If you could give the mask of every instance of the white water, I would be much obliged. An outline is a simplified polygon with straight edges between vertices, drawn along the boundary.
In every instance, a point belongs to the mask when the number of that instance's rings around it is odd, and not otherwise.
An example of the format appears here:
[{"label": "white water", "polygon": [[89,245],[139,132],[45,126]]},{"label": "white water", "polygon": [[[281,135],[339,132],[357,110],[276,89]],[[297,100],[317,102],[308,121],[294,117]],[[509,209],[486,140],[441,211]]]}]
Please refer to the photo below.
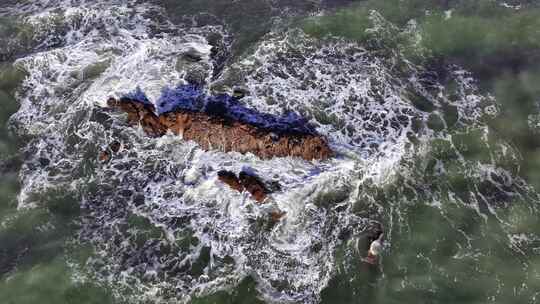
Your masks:
[{"label": "white water", "polygon": [[[64,1],[59,13],[56,2],[43,1],[12,9],[11,13],[22,14],[41,40],[40,51],[20,59],[15,63],[29,74],[18,97],[22,106],[11,121],[18,135],[31,137],[21,177],[23,186],[19,199],[19,208],[30,208],[39,204],[39,194],[57,189],[78,193],[84,210],[78,242],[91,243],[97,254],[85,265],[75,265],[82,277],[111,285],[116,295],[134,302],[186,302],[193,296],[208,294],[235,286],[248,274],[256,279],[260,294],[269,301],[310,303],[319,301],[320,292],[337,270],[336,249],[343,244],[338,235],[351,230],[353,236],[362,235],[380,219],[389,231],[402,222],[384,213],[395,207],[368,205],[364,185],[381,188],[396,182],[398,175],[414,180],[414,166],[428,166],[422,157],[431,152],[430,140],[447,138],[449,134],[435,132],[423,126],[414,131],[412,121],[426,122],[429,114],[414,107],[408,94],[411,90],[438,107],[442,103],[454,105],[458,113],[457,126],[464,129],[483,126],[483,117],[497,114],[492,99],[477,94],[474,83],[467,73],[455,68],[451,74],[458,87],[458,99],[450,100],[443,86],[437,83],[428,85],[429,74],[400,57],[380,58],[358,45],[337,40],[318,42],[295,30],[267,35],[254,52],[230,65],[219,79],[210,82],[215,66],[207,39],[211,33],[220,33],[225,41],[228,36],[220,27],[184,28],[169,23],[159,8],[130,1]],[[239,84],[251,93],[241,101],[260,111],[276,114],[292,109],[305,115],[329,141],[340,157],[324,162],[310,162],[288,158],[263,161],[252,155],[201,151],[195,144],[170,135],[157,139],[148,138],[142,131],[125,126],[123,116],[115,114],[107,122],[97,119],[108,97],[123,95],[139,87],[153,102],[157,101],[163,88],[182,84],[190,73],[203,73],[208,89],[227,91]],[[249,167],[266,180],[277,180],[283,188],[266,205],[257,205],[247,195],[234,192],[216,180],[217,171],[225,169],[236,172]],[[161,238],[151,238],[142,245],[136,245],[142,230],[126,227],[126,221],[134,216],[147,219],[161,234]],[[98,152],[117,139],[124,147],[109,163],[102,164],[97,161]],[[469,170],[476,176],[511,175],[502,169],[475,163]],[[272,228],[264,227],[269,212],[277,209],[287,212],[285,218]],[[192,270],[205,248],[210,248],[209,261],[205,261],[200,272]],[[393,59],[405,64],[408,78],[398,77],[392,64]],[[199,239],[188,246],[177,246],[189,236]],[[202,61],[192,62],[185,54],[198,52]],[[361,216],[353,211],[354,207],[366,203]],[[511,238],[515,244],[525,241],[524,234]],[[39,166],[38,158],[50,159],[50,165]],[[470,206],[485,218],[478,203]],[[62,43],[53,45],[47,36]],[[419,142],[413,144],[409,136],[415,136]],[[434,200],[433,206],[441,208],[440,201]],[[392,233],[386,246],[392,248]]]}]

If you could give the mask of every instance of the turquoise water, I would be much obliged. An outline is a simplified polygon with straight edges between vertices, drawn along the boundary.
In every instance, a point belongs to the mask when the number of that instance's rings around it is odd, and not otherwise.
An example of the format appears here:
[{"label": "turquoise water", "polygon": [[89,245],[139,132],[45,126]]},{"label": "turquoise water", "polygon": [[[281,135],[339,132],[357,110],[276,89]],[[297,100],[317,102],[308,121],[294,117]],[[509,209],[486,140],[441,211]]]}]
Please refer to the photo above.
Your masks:
[{"label": "turquoise water", "polygon": [[[10,1],[0,4],[0,170],[0,303],[524,303],[538,303],[540,295],[539,145],[540,117],[539,59],[540,55],[539,6],[533,1],[429,1],[425,0],[337,1],[157,1],[151,5],[140,1]],[[238,86],[249,92],[245,105],[275,114],[287,108],[308,117],[341,155],[334,161],[311,164],[295,160],[260,161],[253,157],[200,151],[196,146],[171,137],[157,142],[123,125],[121,117],[104,115],[98,105],[108,96],[141,87],[153,99],[161,88],[201,76],[209,93],[229,91]],[[287,212],[287,220],[270,230],[264,224],[264,210],[252,208],[249,199],[221,188],[214,180],[215,169],[225,167],[234,171],[249,165],[265,178],[280,180],[284,187],[271,204]],[[362,263],[372,229],[380,226],[385,232],[385,249],[376,268]],[[98,163],[97,154],[113,140],[121,141],[125,149],[108,164]],[[203,55],[207,44],[216,50],[208,58],[195,63],[183,58],[183,49],[194,45]]]}]

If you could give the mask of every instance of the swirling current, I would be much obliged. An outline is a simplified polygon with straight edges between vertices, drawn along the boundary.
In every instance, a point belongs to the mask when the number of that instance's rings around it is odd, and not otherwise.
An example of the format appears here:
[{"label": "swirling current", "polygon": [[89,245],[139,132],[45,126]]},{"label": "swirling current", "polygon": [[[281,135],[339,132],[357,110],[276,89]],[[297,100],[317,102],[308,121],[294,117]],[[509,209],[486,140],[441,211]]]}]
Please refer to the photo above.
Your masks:
[{"label": "swirling current", "polygon": [[[111,291],[114,301],[130,303],[190,303],[223,291],[230,292],[252,279],[258,299],[271,303],[330,303],[343,292],[352,294],[350,302],[394,303],[398,299],[427,298],[463,289],[450,302],[438,301],[420,303],[451,303],[470,296],[485,303],[537,303],[540,290],[540,231],[530,228],[539,222],[538,193],[520,174],[520,152],[512,143],[496,134],[489,122],[501,115],[499,100],[482,90],[473,74],[457,64],[447,64],[435,70],[410,59],[405,53],[384,44],[397,27],[376,10],[369,12],[371,45],[336,37],[314,38],[289,21],[318,11],[282,1],[268,1],[274,18],[267,31],[241,50],[235,44],[239,31],[223,22],[191,19],[180,4],[174,14],[186,14],[180,22],[162,4],[130,0],[43,0],[35,1],[9,1],[0,7],[0,15],[20,23],[29,39],[24,46],[19,35],[8,42],[5,54],[24,76],[15,96],[20,108],[9,119],[9,129],[22,141],[17,202],[18,211],[46,208],[53,200],[67,200],[81,210],[71,219],[76,227],[62,243],[73,282],[92,282]],[[197,144],[169,134],[159,138],[148,137],[141,128],[129,127],[122,114],[106,110],[106,99],[140,91],[153,103],[167,96],[168,89],[196,82],[206,94],[247,92],[240,102],[257,111],[273,114],[298,113],[327,138],[337,157],[321,162],[290,158],[259,159],[255,155],[201,150]],[[278,182],[282,188],[264,205],[255,204],[248,194],[235,192],[217,180],[218,170],[239,171],[248,168],[265,180]],[[363,268],[360,258],[365,254],[365,241],[377,228],[385,231],[384,252],[377,270]],[[119,151],[106,163],[99,160],[98,154],[114,142],[120,143]],[[415,24],[408,23],[400,38],[418,39]],[[268,213],[278,209],[286,214],[275,226],[268,223]],[[90,248],[85,260],[76,256],[77,248]],[[0,227],[9,227],[16,215],[2,219]],[[51,221],[38,229],[55,229]],[[482,158],[470,151],[483,150]]]}]

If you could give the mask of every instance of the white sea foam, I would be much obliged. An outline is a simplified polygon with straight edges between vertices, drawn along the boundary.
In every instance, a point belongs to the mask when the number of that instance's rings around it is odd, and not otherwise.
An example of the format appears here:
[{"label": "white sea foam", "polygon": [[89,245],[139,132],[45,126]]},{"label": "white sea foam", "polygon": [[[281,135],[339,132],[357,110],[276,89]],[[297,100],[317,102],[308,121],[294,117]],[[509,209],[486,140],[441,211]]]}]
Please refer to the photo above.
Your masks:
[{"label": "white sea foam", "polygon": [[[343,243],[339,235],[349,232],[356,237],[372,227],[372,217],[388,220],[385,228],[391,231],[406,220],[403,214],[393,212],[402,205],[401,199],[383,206],[366,190],[371,186],[382,190],[385,186],[420,188],[415,182],[416,167],[427,168],[431,140],[451,141],[451,135],[426,128],[430,113],[413,106],[417,98],[429,103],[439,115],[442,103],[454,106],[457,112],[456,128],[482,128],[484,117],[498,114],[491,98],[478,94],[473,79],[464,71],[453,67],[451,74],[458,88],[454,98],[424,70],[399,57],[386,58],[375,55],[357,44],[338,40],[315,41],[297,30],[268,35],[256,47],[253,53],[226,68],[220,78],[210,83],[214,65],[206,34],[220,32],[223,37],[229,35],[220,28],[184,28],[168,23],[159,8],[130,1],[65,1],[60,13],[50,0],[18,7],[13,12],[23,14],[38,36],[53,37],[61,43],[54,47],[47,38],[39,47],[40,51],[19,59],[16,64],[29,72],[19,96],[22,108],[11,120],[18,133],[29,138],[23,170],[19,208],[29,208],[39,204],[38,194],[58,188],[79,194],[83,211],[79,241],[92,244],[96,254],[86,265],[78,265],[80,278],[89,277],[114,286],[114,295],[136,302],[186,302],[192,297],[235,286],[248,275],[253,277],[262,296],[269,301],[314,303],[319,300],[321,291],[337,271],[335,252]],[[154,102],[158,101],[162,88],[184,83],[193,70],[202,71],[210,93],[241,85],[250,92],[241,102],[260,111],[279,115],[290,109],[301,113],[325,136],[339,155],[333,160],[309,162],[290,158],[262,160],[250,154],[207,152],[170,134],[158,139],[148,138],[141,130],[126,126],[122,115],[106,113],[101,109],[108,97],[117,97],[139,88]],[[258,205],[247,195],[230,190],[217,180],[217,172],[222,169],[238,172],[246,168],[256,172],[263,180],[279,182],[282,189],[272,196],[267,204]],[[466,168],[472,177],[493,182],[504,193],[518,182],[498,166],[478,164]],[[97,162],[97,154],[114,141],[121,141],[122,147],[108,163]],[[268,214],[276,210],[287,212],[275,227],[268,224]],[[487,219],[481,200],[488,200],[478,195],[470,207]],[[427,204],[444,212],[444,200],[435,193]],[[393,62],[401,59],[409,77],[397,77]],[[436,174],[445,175],[449,169],[440,160],[435,167]],[[361,214],[352,211],[359,203],[366,206]],[[185,54],[200,56],[200,61],[192,62]],[[461,154],[457,155],[464,167],[470,165]],[[39,165],[39,157],[50,161],[49,165]],[[513,237],[513,243],[523,242],[523,238]],[[457,154],[457,148],[449,144],[449,150]],[[497,210],[488,206],[492,215],[497,215]],[[49,29],[65,28],[52,34]]]}]

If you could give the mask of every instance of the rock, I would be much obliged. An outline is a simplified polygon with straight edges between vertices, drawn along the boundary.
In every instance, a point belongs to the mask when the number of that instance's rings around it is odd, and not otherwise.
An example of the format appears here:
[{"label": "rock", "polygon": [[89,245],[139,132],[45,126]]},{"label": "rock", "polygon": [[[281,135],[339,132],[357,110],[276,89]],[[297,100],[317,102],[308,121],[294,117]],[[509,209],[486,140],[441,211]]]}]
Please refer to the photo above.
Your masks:
[{"label": "rock", "polygon": [[106,149],[101,152],[99,156],[99,160],[102,162],[107,162],[111,159],[113,154],[119,151],[121,147],[121,145],[118,141],[114,141]]},{"label": "rock", "polygon": [[248,191],[257,202],[262,203],[267,197],[271,193],[266,187],[263,181],[253,174],[244,171],[240,172],[239,176],[232,172],[224,170],[218,172],[218,176],[219,180],[230,186],[231,188],[240,192]]},{"label": "rock", "polygon": [[205,150],[219,150],[225,152],[235,151],[242,153],[252,153],[264,159],[275,157],[285,157],[289,156],[298,157],[308,160],[321,159],[327,159],[333,155],[326,141],[322,136],[308,134],[290,133],[278,134],[264,131],[250,125],[230,120],[217,116],[220,110],[225,110],[214,105],[211,111],[212,115],[185,111],[175,111],[156,116],[150,108],[137,102],[129,101],[110,103],[128,113],[128,122],[133,125],[140,124],[147,134],[154,137],[162,136],[169,130],[187,140],[192,140],[196,142]]},{"label": "rock", "polygon": [[[259,203],[263,203],[272,191],[267,188],[262,180],[252,173],[244,171],[240,172],[239,176],[232,172],[224,170],[218,171],[218,179],[233,189],[239,192],[243,192],[246,191],[250,193],[253,199]],[[287,213],[279,210],[274,210],[269,213],[269,222],[272,226],[281,220]]]},{"label": "rock", "polygon": [[276,223],[280,221],[286,214],[286,212],[282,211],[273,211],[275,212],[271,212],[271,221],[274,223]]},{"label": "rock", "polygon": [[127,113],[128,123],[134,126],[140,124],[147,135],[154,137],[158,137],[163,136],[166,132],[166,128],[160,123],[159,118],[155,113],[155,109],[153,105],[126,99],[117,100],[113,98],[110,98],[107,103],[109,107],[119,109]]},{"label": "rock", "polygon": [[240,182],[239,178],[237,177],[235,173],[228,171],[223,170],[218,172],[218,179],[224,183],[230,186],[231,188],[240,192],[244,192],[244,188]]},{"label": "rock", "polygon": [[[237,104],[234,98],[224,95],[213,97],[204,96],[196,87],[189,87],[179,92],[178,96],[184,98],[171,105],[166,102],[159,103],[168,111],[157,116],[154,106],[148,102],[134,100],[129,98],[115,99],[110,98],[107,105],[127,113],[128,122],[132,125],[141,125],[144,131],[150,136],[156,137],[164,135],[168,130],[184,139],[195,141],[205,150],[217,150],[225,152],[235,151],[242,153],[252,153],[261,158],[266,159],[277,157],[298,157],[308,160],[322,160],[330,158],[334,155],[325,138],[307,127],[301,118],[292,114],[285,117],[278,117],[268,114],[260,113]],[[196,96],[191,103],[185,100],[186,96]]]},{"label": "rock", "polygon": [[244,171],[239,173],[239,179],[241,184],[245,189],[247,191],[251,194],[254,199],[260,203],[264,201],[270,192],[265,186],[263,182],[259,178]]},{"label": "rock", "polygon": [[102,162],[108,162],[110,160],[111,156],[109,152],[107,151],[102,151],[99,155],[99,161]]}]

